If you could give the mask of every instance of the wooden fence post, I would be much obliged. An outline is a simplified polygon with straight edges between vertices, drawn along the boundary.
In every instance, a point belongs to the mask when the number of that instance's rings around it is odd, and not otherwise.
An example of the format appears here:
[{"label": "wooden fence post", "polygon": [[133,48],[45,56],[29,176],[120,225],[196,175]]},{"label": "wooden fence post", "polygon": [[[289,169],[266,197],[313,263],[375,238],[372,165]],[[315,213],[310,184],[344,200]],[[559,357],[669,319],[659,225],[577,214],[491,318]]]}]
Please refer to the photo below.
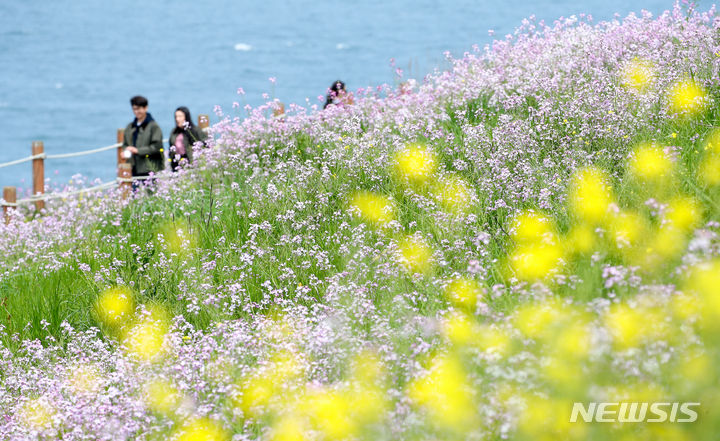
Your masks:
[{"label": "wooden fence post", "polygon": [[[32,168],[33,170],[33,196],[40,196],[44,194],[44,158],[37,158],[33,160]],[[44,154],[44,145],[42,141],[34,141],[32,144],[32,155],[35,156]],[[37,200],[35,203],[36,210],[39,211],[44,208],[45,204],[43,200]]]},{"label": "wooden fence post", "polygon": [[206,130],[209,126],[209,116],[205,114],[202,114],[198,115],[198,127],[202,130]]},{"label": "wooden fence post", "polygon": [[[15,204],[17,200],[17,196],[16,187],[3,187],[3,198],[6,203]],[[9,211],[16,207],[12,206],[3,205],[3,214],[6,225],[10,222]]]},{"label": "wooden fence post", "polygon": [[118,166],[123,163],[128,162],[127,161],[123,154],[124,153],[124,149],[122,145],[124,141],[124,129],[118,129],[117,132],[117,143],[121,145],[117,148],[117,162]]},{"label": "wooden fence post", "polygon": [[121,191],[121,196],[123,200],[127,198],[132,189],[132,181],[124,181],[127,179],[132,179],[132,165],[128,163],[123,163],[118,165],[118,178],[122,179],[119,183],[119,187]]}]

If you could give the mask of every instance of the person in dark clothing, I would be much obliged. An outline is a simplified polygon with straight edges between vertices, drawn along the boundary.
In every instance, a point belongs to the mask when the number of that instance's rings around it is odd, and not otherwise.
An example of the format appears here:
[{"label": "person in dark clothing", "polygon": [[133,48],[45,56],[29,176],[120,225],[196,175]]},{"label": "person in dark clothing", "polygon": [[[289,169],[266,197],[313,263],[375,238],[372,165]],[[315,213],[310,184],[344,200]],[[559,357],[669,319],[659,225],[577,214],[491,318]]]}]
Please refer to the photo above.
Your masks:
[{"label": "person in dark clothing", "polygon": [[323,107],[325,110],[329,105],[348,104],[353,104],[353,100],[352,95],[347,93],[344,82],[337,80],[331,86],[328,90],[328,94],[326,96],[326,101]]},{"label": "person in dark clothing", "polygon": [[172,171],[177,171],[178,167],[193,162],[193,145],[198,142],[204,143],[207,136],[203,130],[199,129],[193,124],[189,109],[184,106],[176,108],[175,115],[176,126],[172,131],[169,138],[169,157]]},{"label": "person in dark clothing", "polygon": [[[132,166],[132,177],[148,176],[151,172],[157,172],[163,170],[165,166],[164,151],[162,143],[162,132],[159,126],[148,111],[148,100],[141,96],[134,96],[130,101],[135,118],[125,129],[123,143],[125,154]],[[137,187],[133,181],[133,188]]]}]

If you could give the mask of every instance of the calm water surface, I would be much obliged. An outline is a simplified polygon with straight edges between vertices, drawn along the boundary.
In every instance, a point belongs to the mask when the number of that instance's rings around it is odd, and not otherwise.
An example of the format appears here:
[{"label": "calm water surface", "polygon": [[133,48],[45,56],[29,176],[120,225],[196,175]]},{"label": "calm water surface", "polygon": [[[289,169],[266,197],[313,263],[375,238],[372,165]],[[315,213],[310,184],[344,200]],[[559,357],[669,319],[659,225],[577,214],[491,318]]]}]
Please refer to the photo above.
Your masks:
[{"label": "calm water surface", "polygon": [[[28,156],[32,140],[43,140],[48,154],[77,151],[115,143],[116,130],[132,120],[128,98],[139,93],[149,98],[150,111],[166,135],[173,126],[173,110],[182,104],[190,107],[195,120],[198,113],[212,114],[218,104],[230,115],[243,115],[242,106],[263,104],[263,93],[287,103],[318,104],[318,98],[335,79],[343,79],[351,90],[396,81],[391,58],[407,77],[420,78],[438,68],[444,68],[444,50],[459,56],[474,45],[491,43],[490,28],[498,38],[513,31],[523,19],[532,15],[550,22],[564,15],[591,13],[595,22],[646,9],[656,15],[672,7],[671,1],[645,0],[634,2],[599,0],[580,2],[565,0],[498,2],[462,0],[316,1],[164,0],[52,0],[0,1],[0,163]],[[115,176],[113,151],[91,156],[46,162],[46,175],[60,185],[76,173],[108,181]],[[30,186],[31,166],[27,163],[0,169],[0,185]],[[244,98],[236,93],[241,86],[246,92]],[[242,108],[233,111],[233,102],[238,102]]]}]

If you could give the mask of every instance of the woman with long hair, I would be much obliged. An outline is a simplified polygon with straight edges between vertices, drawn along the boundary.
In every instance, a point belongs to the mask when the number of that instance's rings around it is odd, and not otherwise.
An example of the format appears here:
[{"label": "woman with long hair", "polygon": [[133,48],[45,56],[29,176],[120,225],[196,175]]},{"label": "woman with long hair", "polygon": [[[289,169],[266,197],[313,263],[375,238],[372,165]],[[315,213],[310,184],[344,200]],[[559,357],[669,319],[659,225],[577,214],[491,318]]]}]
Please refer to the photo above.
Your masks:
[{"label": "woman with long hair", "polygon": [[326,101],[322,109],[325,109],[331,105],[337,105],[342,104],[349,105],[353,104],[353,99],[352,95],[346,91],[345,83],[337,79],[331,86],[328,90],[326,97]]},{"label": "woman with long hair", "polygon": [[181,166],[192,162],[193,158],[193,145],[198,142],[204,142],[207,136],[205,132],[196,128],[192,120],[189,109],[184,106],[179,106],[174,113],[176,125],[170,134],[169,139],[169,154],[172,171],[176,171]]}]

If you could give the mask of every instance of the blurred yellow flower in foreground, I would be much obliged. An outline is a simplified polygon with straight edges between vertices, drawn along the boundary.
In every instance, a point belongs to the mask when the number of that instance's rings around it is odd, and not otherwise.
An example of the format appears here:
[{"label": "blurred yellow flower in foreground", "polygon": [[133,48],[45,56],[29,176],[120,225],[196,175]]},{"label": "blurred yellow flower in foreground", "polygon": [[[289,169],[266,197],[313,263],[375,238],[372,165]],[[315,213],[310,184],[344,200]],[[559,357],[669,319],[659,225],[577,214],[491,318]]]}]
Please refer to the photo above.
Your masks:
[{"label": "blurred yellow flower in foreground", "polygon": [[75,393],[82,394],[91,394],[98,391],[100,386],[100,375],[96,367],[92,365],[80,363],[70,369],[68,376],[68,383],[70,387]]},{"label": "blurred yellow flower in foreground", "polygon": [[50,428],[53,424],[53,418],[58,412],[46,397],[41,397],[27,401],[22,406],[21,404],[18,414],[19,419],[29,428],[36,430],[41,430]]},{"label": "blurred yellow flower in foreground", "polygon": [[571,253],[583,255],[591,253],[595,249],[597,242],[596,234],[592,227],[584,223],[574,225],[568,233],[566,241],[567,247]]},{"label": "blurred yellow flower in foreground", "polygon": [[166,350],[165,339],[166,341],[166,325],[157,321],[149,320],[143,320],[133,325],[125,334],[123,341],[124,346],[128,353],[142,361],[150,362],[158,361]]},{"label": "blurred yellow flower in foreground", "polygon": [[241,391],[240,394],[234,401],[235,406],[241,410],[244,415],[253,416],[259,416],[265,412],[276,392],[276,386],[271,379],[259,374],[257,374],[242,382],[240,386]]},{"label": "blurred yellow flower in foreground", "polygon": [[658,145],[653,143],[643,143],[636,148],[628,164],[630,172],[636,177],[645,182],[656,182],[670,177],[674,172],[675,167],[674,163],[667,153]]},{"label": "blurred yellow flower in foreground", "polygon": [[521,433],[533,440],[544,441],[567,440],[565,441],[586,440],[587,426],[584,422],[569,422],[573,404],[573,400],[564,400],[557,398],[548,398],[526,394],[525,401],[525,407],[520,416],[518,423],[518,428]]},{"label": "blurred yellow flower in foreground", "polygon": [[701,301],[700,315],[701,314],[703,326],[709,330],[720,330],[720,259],[701,263],[694,266],[691,270],[685,285],[685,290],[690,293],[696,293]]},{"label": "blurred yellow flower in foreground", "polygon": [[541,280],[557,273],[562,266],[564,253],[562,248],[559,244],[557,239],[553,239],[546,243],[540,242],[520,245],[509,255],[509,261],[512,269],[517,277],[522,280],[529,281]]},{"label": "blurred yellow flower in foreground", "polygon": [[445,292],[446,298],[456,305],[465,307],[466,308],[474,308],[478,300],[484,293],[484,291],[480,284],[474,280],[462,277],[453,279],[445,288]]},{"label": "blurred yellow flower in foreground", "polygon": [[132,291],[128,288],[123,286],[117,286],[105,290],[99,297],[95,305],[96,312],[103,323],[109,326],[116,326],[124,322],[131,316],[134,311],[134,304]]},{"label": "blurred yellow flower in foreground", "polygon": [[353,404],[349,402],[346,396],[337,391],[326,388],[321,388],[317,390],[310,391],[304,403],[303,408],[308,414],[314,426],[324,434],[326,439],[335,440],[345,439],[355,433],[357,429],[356,425],[350,415]]},{"label": "blurred yellow flower in foreground", "polygon": [[415,145],[411,145],[395,153],[395,170],[399,177],[412,184],[421,184],[428,180],[433,174],[436,168],[436,158],[434,153],[430,150],[423,146]]},{"label": "blurred yellow flower in foreground", "polygon": [[650,340],[667,338],[669,329],[665,321],[665,315],[663,311],[657,308],[637,306],[632,306],[625,303],[619,303],[612,306],[605,316],[605,324],[610,333],[613,338],[615,344],[621,349],[626,349],[635,347]]},{"label": "blurred yellow flower in foreground", "polygon": [[612,189],[608,182],[607,176],[600,169],[593,167],[586,167],[575,172],[572,179],[568,199],[571,210],[578,218],[585,221],[590,224],[596,224],[602,221],[606,214],[610,205],[613,201]]},{"label": "blurred yellow flower in foreground", "polygon": [[153,411],[166,415],[171,415],[181,405],[181,394],[170,382],[162,379],[156,379],[150,381],[144,385],[143,390],[145,403]]},{"label": "blurred yellow flower in foreground", "polygon": [[695,198],[683,196],[674,197],[669,203],[665,215],[665,220],[673,227],[685,232],[689,232],[696,228],[702,219],[702,206]]},{"label": "blurred yellow flower in foreground", "polygon": [[527,243],[542,240],[548,234],[553,232],[554,228],[552,221],[547,216],[530,211],[524,211],[515,216],[511,222],[511,237],[518,243]]},{"label": "blurred yellow flower in foreground", "polygon": [[621,72],[621,82],[624,87],[642,92],[648,88],[654,78],[654,71],[652,63],[636,58],[634,58],[624,66]]},{"label": "blurred yellow flower in foreground", "polygon": [[199,418],[191,421],[181,428],[172,439],[174,441],[229,441],[230,437],[229,433],[217,423],[207,418]]},{"label": "blurred yellow flower in foreground", "polygon": [[620,249],[631,247],[637,245],[640,240],[645,238],[647,230],[647,224],[643,218],[637,213],[628,211],[618,213],[612,216],[609,225],[609,230],[615,246]]},{"label": "blurred yellow flower in foreground", "polygon": [[394,219],[394,207],[390,200],[386,197],[369,192],[360,192],[353,196],[351,201],[350,206],[358,211],[361,217],[367,222],[374,224],[384,224]]},{"label": "blurred yellow flower in foreground", "polygon": [[398,248],[398,259],[399,263],[407,268],[410,272],[417,273],[423,273],[430,269],[432,262],[432,250],[425,240],[416,236],[408,236],[400,241]]},{"label": "blurred yellow flower in foreground", "polygon": [[439,426],[460,431],[468,429],[472,423],[476,421],[475,408],[465,372],[461,362],[455,357],[448,355],[441,355],[433,359],[428,373],[410,384],[408,390],[408,396],[413,402],[427,410],[431,421]]},{"label": "blurred yellow flower in foreground", "polygon": [[560,302],[555,299],[540,303],[527,303],[520,306],[515,310],[515,316],[512,323],[525,335],[532,338],[539,338],[548,335],[548,332],[552,331],[552,327],[561,322],[561,321],[567,313]]},{"label": "blurred yellow flower in foreground", "polygon": [[501,356],[506,356],[510,351],[512,340],[507,334],[507,333],[500,329],[489,325],[479,325],[477,340],[475,344],[477,347],[486,352],[494,352]]},{"label": "blurred yellow flower in foreground", "polygon": [[174,220],[166,223],[160,226],[158,234],[158,239],[163,248],[172,254],[185,255],[196,249],[198,245],[198,238],[197,234],[185,220]]},{"label": "blurred yellow flower in foreground", "polygon": [[433,187],[433,193],[436,199],[442,204],[444,208],[454,213],[464,212],[469,210],[473,201],[473,189],[465,180],[458,176],[446,176],[439,179]]},{"label": "blurred yellow flower in foreground", "polygon": [[704,88],[691,79],[684,79],[673,84],[670,90],[669,96],[670,112],[690,117],[701,113],[707,106],[710,98]]},{"label": "blurred yellow flower in foreground", "polygon": [[711,186],[715,186],[720,185],[720,153],[711,152],[705,155],[698,167],[698,174],[701,181],[704,185]]},{"label": "blurred yellow flower in foreground", "polygon": [[446,338],[453,344],[457,346],[468,346],[475,343],[479,334],[480,329],[476,322],[466,315],[458,312],[452,312],[443,318],[442,323],[442,331]]},{"label": "blurred yellow flower in foreground", "polygon": [[273,428],[271,433],[270,440],[273,441],[304,441],[310,439],[305,436],[306,428],[304,422],[296,416],[292,415],[287,415],[280,418]]},{"label": "blurred yellow flower in foreground", "polygon": [[704,140],[704,145],[703,150],[707,152],[714,153],[720,153],[720,127],[716,127],[709,131]]}]

